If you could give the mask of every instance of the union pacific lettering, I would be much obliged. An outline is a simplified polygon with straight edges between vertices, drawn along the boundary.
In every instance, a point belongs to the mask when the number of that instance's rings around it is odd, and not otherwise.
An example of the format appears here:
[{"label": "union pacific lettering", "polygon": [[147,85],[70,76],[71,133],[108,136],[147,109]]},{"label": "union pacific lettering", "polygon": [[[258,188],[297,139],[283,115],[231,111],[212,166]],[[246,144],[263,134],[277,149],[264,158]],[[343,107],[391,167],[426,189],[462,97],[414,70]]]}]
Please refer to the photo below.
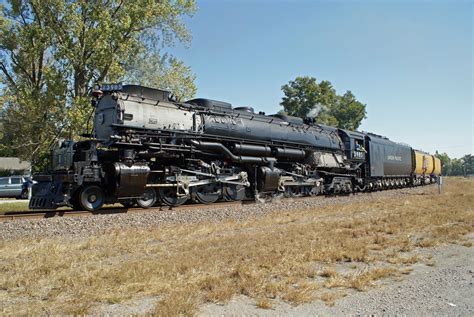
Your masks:
[{"label": "union pacific lettering", "polygon": [[402,161],[402,157],[400,156],[388,155],[387,158],[387,160],[398,161]]}]

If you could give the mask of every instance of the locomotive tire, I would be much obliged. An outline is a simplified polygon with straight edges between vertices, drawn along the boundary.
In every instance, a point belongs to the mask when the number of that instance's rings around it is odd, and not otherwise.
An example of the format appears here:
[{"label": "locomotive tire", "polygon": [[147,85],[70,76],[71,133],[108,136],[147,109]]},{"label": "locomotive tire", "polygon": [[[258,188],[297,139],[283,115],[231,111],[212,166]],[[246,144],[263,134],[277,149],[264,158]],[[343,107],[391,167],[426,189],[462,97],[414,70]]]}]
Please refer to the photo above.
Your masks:
[{"label": "locomotive tire", "polygon": [[144,208],[149,208],[153,206],[157,201],[157,194],[154,188],[146,188],[141,198],[139,198],[136,200],[139,207]]},{"label": "locomotive tire", "polygon": [[99,186],[95,185],[87,185],[80,191],[79,195],[79,199],[78,203],[83,210],[94,211],[101,209],[103,205],[105,200],[105,196],[102,190]]}]

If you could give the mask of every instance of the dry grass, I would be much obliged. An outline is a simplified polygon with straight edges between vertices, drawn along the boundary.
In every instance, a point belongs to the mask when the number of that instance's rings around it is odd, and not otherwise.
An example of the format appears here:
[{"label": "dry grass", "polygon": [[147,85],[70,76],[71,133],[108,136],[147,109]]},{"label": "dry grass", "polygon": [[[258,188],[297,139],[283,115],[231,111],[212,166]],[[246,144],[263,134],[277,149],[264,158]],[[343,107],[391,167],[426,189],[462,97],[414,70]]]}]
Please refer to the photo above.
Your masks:
[{"label": "dry grass", "polygon": [[[331,305],[349,289],[365,290],[376,285],[376,280],[406,274],[405,268],[422,259],[406,253],[417,247],[427,247],[447,243],[468,244],[464,234],[472,232],[474,225],[474,197],[473,182],[462,179],[447,179],[442,195],[433,194],[423,195],[407,195],[403,200],[387,198],[348,205],[335,205],[317,209],[277,213],[245,222],[227,221],[213,224],[173,225],[140,230],[120,230],[82,239],[49,239],[6,241],[0,242],[0,298],[4,314],[90,314],[98,304],[119,303],[143,297],[160,297],[155,312],[160,315],[193,315],[204,302],[225,303],[234,296],[244,295],[254,299],[259,307],[270,308],[273,299],[281,299],[294,305],[320,299]],[[353,263],[363,263],[366,269],[349,273],[338,273],[337,267],[346,265],[354,271]],[[321,272],[317,267],[326,267]]]},{"label": "dry grass", "polygon": [[324,292],[320,294],[318,294],[320,295],[316,298],[321,300],[324,302],[329,306],[334,306],[337,299],[347,296],[347,293],[343,292]]},{"label": "dry grass", "polygon": [[259,308],[264,309],[268,309],[272,308],[272,304],[270,300],[267,298],[259,298],[258,300],[257,298],[255,305]]},{"label": "dry grass", "polygon": [[9,212],[18,211],[23,211],[28,210],[28,201],[24,200],[24,201],[13,202],[9,202],[1,203],[0,206],[0,214],[4,214]]},{"label": "dry grass", "polygon": [[355,289],[361,291],[367,290],[370,286],[373,286],[375,281],[381,279],[399,274],[398,270],[392,267],[383,267],[381,268],[375,268],[359,274],[351,276],[346,277],[347,284],[346,287]]}]

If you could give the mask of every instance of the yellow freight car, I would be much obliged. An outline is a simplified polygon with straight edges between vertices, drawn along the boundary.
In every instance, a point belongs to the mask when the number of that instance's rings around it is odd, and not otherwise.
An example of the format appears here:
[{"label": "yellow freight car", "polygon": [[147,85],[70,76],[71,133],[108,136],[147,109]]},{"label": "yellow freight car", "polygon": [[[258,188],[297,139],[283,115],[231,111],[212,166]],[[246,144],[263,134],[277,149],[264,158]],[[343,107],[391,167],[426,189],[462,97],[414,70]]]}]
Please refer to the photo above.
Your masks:
[{"label": "yellow freight car", "polygon": [[436,176],[441,176],[442,172],[441,161],[440,159],[434,156],[433,157],[434,163],[434,167],[433,176],[438,177]]},{"label": "yellow freight car", "polygon": [[413,150],[414,174],[415,174],[414,183],[418,185],[423,184],[427,184],[431,183],[435,181],[435,177],[439,175],[441,171],[441,165],[439,159],[427,153],[417,150]]},{"label": "yellow freight car", "polygon": [[430,175],[433,173],[434,169],[434,165],[433,156],[427,153],[416,150],[413,150],[415,158],[414,163],[415,161],[415,168],[414,170],[416,175]]}]

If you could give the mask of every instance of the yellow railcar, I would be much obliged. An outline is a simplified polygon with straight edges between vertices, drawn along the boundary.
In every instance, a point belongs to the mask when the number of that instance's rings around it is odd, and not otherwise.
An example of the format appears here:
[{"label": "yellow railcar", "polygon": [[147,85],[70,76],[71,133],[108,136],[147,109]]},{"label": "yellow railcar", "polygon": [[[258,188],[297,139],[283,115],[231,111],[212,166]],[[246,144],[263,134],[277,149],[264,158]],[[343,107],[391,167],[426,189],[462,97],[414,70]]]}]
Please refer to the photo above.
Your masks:
[{"label": "yellow railcar", "polygon": [[434,157],[430,154],[415,150],[414,149],[415,159],[415,174],[418,175],[429,175],[433,174],[435,168]]},{"label": "yellow railcar", "polygon": [[427,154],[424,155],[424,160],[426,168],[426,175],[430,175],[433,174],[434,168],[434,164],[433,157],[434,156]]},{"label": "yellow railcar", "polygon": [[434,156],[433,155],[434,164],[434,168],[433,175],[436,176],[440,176],[442,172],[441,163],[440,159]]},{"label": "yellow railcar", "polygon": [[415,173],[416,175],[420,175],[424,174],[423,161],[424,161],[423,156],[424,158],[425,153],[420,152],[416,150],[414,150],[415,160]]}]

